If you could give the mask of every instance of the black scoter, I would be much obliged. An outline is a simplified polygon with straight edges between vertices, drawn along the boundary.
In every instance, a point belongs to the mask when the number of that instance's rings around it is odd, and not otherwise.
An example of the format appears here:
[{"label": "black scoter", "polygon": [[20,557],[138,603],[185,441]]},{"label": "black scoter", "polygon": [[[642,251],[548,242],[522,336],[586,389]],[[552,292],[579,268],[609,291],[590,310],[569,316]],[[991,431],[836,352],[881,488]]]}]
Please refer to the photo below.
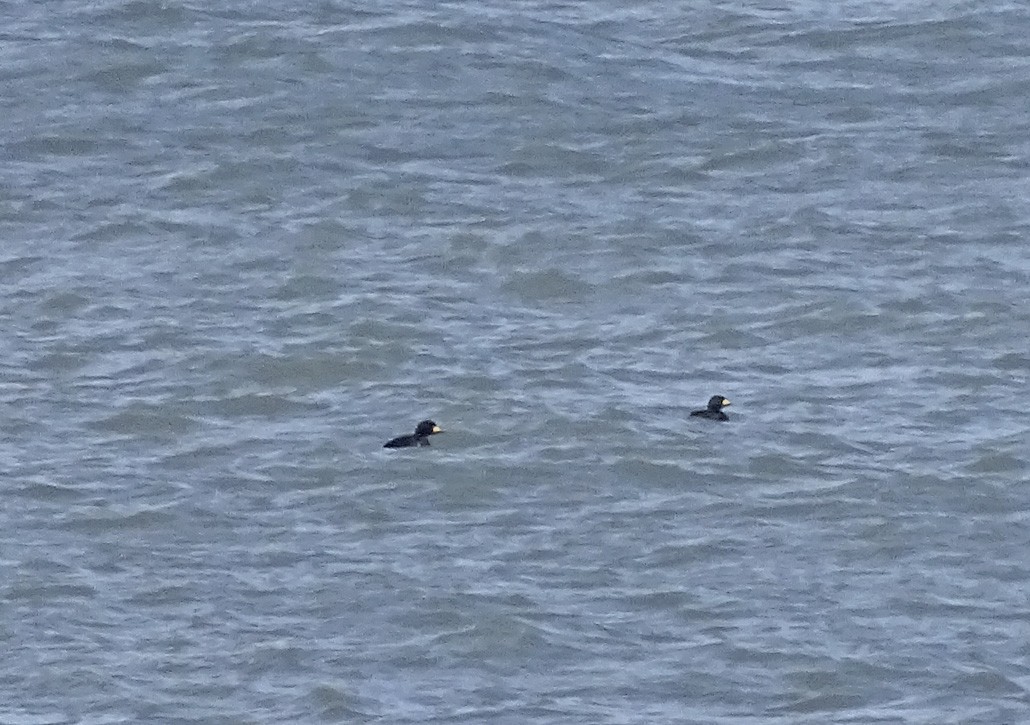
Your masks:
[{"label": "black scoter", "polygon": [[722,395],[714,395],[709,399],[706,410],[697,410],[690,413],[691,416],[700,417],[711,420],[724,421],[729,420],[729,417],[723,412],[722,408],[731,405],[730,401]]},{"label": "black scoter", "polygon": [[430,435],[442,432],[442,430],[433,420],[424,420],[418,424],[414,434],[399,436],[387,442],[383,448],[398,448],[405,447],[426,446],[430,445],[428,438]]}]

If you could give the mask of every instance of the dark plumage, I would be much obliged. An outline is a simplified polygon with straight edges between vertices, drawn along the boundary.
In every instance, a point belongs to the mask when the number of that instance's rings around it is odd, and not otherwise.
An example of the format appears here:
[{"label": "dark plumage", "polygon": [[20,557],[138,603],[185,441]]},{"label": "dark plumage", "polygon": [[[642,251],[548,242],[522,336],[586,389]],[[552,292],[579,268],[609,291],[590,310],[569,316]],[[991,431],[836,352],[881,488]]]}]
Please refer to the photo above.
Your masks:
[{"label": "dark plumage", "polygon": [[393,448],[423,446],[429,446],[428,436],[442,432],[442,430],[433,420],[424,420],[418,424],[413,435],[405,435],[397,437],[384,444],[384,448]]},{"label": "dark plumage", "polygon": [[709,400],[706,409],[693,411],[690,415],[696,417],[700,417],[711,420],[724,421],[729,420],[729,417],[723,412],[722,408],[731,405],[730,401],[721,395],[714,395]]}]

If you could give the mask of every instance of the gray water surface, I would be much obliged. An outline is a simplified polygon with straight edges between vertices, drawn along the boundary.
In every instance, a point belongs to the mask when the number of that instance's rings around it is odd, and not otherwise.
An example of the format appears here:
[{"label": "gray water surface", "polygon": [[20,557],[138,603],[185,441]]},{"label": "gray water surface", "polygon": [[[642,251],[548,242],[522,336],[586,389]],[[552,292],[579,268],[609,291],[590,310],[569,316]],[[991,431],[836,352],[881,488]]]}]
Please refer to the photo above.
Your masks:
[{"label": "gray water surface", "polygon": [[[1030,469],[1027,384],[1030,373],[1030,10],[1022,3],[624,3],[264,3],[77,2],[0,4],[0,326],[0,477],[0,724],[161,722],[602,723],[1018,723],[1030,721]],[[380,446],[430,416],[446,429],[429,448],[393,451]],[[725,425],[688,417],[714,393],[733,399]]]}]

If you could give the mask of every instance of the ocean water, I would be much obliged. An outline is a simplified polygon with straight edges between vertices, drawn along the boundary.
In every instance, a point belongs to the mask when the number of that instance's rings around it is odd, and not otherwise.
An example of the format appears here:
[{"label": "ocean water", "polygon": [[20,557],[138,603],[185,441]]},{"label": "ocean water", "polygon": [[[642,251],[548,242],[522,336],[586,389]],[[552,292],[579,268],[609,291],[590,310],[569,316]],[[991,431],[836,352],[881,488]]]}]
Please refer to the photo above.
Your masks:
[{"label": "ocean water", "polygon": [[[671,3],[239,2],[70,2],[0,4],[0,330],[0,647],[0,723],[702,723],[706,724],[1015,723],[1030,722],[1030,417],[1030,8],[1018,2]],[[428,448],[383,451],[381,443],[431,416],[446,430]],[[724,425],[688,417],[716,392],[734,401]]]}]

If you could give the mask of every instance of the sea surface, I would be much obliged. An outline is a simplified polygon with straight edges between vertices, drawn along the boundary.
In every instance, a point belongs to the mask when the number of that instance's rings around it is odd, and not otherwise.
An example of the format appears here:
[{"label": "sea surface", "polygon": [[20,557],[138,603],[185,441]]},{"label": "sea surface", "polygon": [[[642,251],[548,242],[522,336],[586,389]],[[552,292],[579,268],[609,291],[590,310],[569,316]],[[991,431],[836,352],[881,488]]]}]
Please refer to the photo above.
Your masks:
[{"label": "sea surface", "polygon": [[[860,723],[1017,725],[1030,719],[1030,7],[1024,2],[875,1],[813,2],[460,2],[0,1],[0,724],[225,723],[394,723],[809,725]],[[430,417],[446,430],[427,449],[383,450],[382,444]],[[715,393],[732,399],[726,424],[689,417]]]}]

